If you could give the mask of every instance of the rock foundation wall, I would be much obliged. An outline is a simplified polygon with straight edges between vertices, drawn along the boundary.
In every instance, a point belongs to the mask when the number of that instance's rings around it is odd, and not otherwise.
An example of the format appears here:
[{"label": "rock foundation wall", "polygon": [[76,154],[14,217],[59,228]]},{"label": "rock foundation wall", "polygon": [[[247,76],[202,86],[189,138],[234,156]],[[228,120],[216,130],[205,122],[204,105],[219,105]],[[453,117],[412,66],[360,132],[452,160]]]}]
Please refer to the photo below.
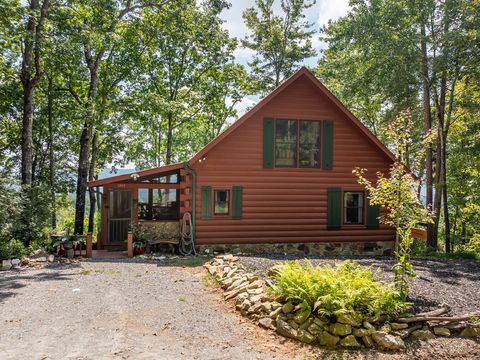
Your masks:
[{"label": "rock foundation wall", "polygon": [[347,242],[325,243],[275,244],[245,244],[223,245],[203,245],[199,246],[199,254],[226,253],[233,253],[231,254],[248,253],[256,254],[265,253],[275,253],[295,255],[332,256],[339,256],[343,255],[347,256],[356,255],[373,255],[377,256],[390,255],[393,253],[394,243],[386,241],[380,241],[376,242]]}]

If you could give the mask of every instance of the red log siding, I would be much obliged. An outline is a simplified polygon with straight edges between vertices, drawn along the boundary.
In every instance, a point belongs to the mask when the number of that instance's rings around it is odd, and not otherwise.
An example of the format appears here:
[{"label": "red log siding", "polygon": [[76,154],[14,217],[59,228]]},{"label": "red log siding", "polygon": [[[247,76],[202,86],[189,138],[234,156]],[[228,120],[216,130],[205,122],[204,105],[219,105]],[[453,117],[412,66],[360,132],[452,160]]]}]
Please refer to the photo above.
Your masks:
[{"label": "red log siding", "polygon": [[[327,230],[327,187],[340,187],[344,190],[361,190],[351,170],[356,166],[367,168],[371,177],[378,171],[387,171],[391,161],[331,103],[306,76],[301,76],[292,84],[216,146],[208,152],[205,161],[195,163],[193,167],[197,173],[196,240],[198,244],[271,243],[291,242],[384,241],[394,240],[394,230],[382,226],[376,230],[370,230],[363,226],[344,226],[339,230]],[[332,120],[334,124],[334,154],[332,170],[279,168],[263,169],[263,117],[315,120]],[[215,188],[223,189],[238,185],[243,187],[243,219],[234,221],[230,216],[215,216],[208,220],[201,220],[201,196],[200,189],[202,185],[212,186],[212,193]]]}]

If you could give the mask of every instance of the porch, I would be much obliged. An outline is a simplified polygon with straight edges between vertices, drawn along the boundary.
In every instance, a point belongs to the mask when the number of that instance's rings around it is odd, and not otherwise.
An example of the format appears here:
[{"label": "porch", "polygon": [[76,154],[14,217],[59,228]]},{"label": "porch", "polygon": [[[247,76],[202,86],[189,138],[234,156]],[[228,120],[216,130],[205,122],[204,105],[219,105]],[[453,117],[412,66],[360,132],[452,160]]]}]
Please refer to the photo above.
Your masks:
[{"label": "porch", "polygon": [[129,231],[134,232],[141,232],[147,235],[150,246],[154,247],[158,244],[168,244],[175,245],[179,243],[181,235],[181,219],[186,212],[191,211],[191,204],[190,178],[183,169],[183,163],[171,165],[93,181],[88,184],[90,188],[98,188],[101,193],[101,223],[97,238],[97,250],[127,250],[127,240]]}]

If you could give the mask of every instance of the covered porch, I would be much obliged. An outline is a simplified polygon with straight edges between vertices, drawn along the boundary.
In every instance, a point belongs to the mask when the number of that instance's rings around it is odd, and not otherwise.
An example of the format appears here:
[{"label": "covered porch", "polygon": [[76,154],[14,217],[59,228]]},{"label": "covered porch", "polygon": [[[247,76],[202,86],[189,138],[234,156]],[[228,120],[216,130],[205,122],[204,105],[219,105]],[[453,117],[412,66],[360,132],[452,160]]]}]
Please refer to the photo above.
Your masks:
[{"label": "covered porch", "polygon": [[89,182],[88,187],[97,188],[101,191],[101,223],[97,238],[97,250],[126,250],[128,233],[138,231],[147,235],[150,245],[165,244],[175,245],[179,243],[181,235],[181,220],[184,214],[191,210],[191,185],[190,176],[185,172],[183,164],[173,164],[167,166],[129,173]]}]

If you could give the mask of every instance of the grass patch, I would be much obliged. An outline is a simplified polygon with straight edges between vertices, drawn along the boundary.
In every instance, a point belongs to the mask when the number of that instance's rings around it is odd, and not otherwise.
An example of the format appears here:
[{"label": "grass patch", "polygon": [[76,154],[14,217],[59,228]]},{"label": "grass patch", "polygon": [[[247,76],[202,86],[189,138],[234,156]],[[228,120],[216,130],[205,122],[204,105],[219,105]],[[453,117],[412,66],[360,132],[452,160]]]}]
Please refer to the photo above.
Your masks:
[{"label": "grass patch", "polygon": [[314,266],[308,261],[284,262],[284,265],[275,277],[276,282],[272,292],[283,301],[289,301],[311,312],[326,316],[336,316],[344,314],[351,315],[355,318],[364,319],[394,318],[407,309],[411,305],[401,300],[400,294],[395,289],[393,285],[377,281],[377,276],[371,269],[360,265],[353,261],[340,262],[335,265]]},{"label": "grass patch", "polygon": [[204,286],[205,287],[216,288],[220,287],[220,284],[216,278],[208,272],[202,277],[201,281]]},{"label": "grass patch", "polygon": [[186,257],[168,258],[163,260],[158,264],[161,266],[167,266],[188,267],[197,267],[202,266],[208,261],[212,258],[211,257],[199,256],[194,256],[190,257]]},{"label": "grass patch", "polygon": [[83,269],[81,270],[81,274],[89,275],[90,274],[99,273],[113,275],[119,274],[119,271],[111,269],[98,269],[86,268],[88,269]]}]

